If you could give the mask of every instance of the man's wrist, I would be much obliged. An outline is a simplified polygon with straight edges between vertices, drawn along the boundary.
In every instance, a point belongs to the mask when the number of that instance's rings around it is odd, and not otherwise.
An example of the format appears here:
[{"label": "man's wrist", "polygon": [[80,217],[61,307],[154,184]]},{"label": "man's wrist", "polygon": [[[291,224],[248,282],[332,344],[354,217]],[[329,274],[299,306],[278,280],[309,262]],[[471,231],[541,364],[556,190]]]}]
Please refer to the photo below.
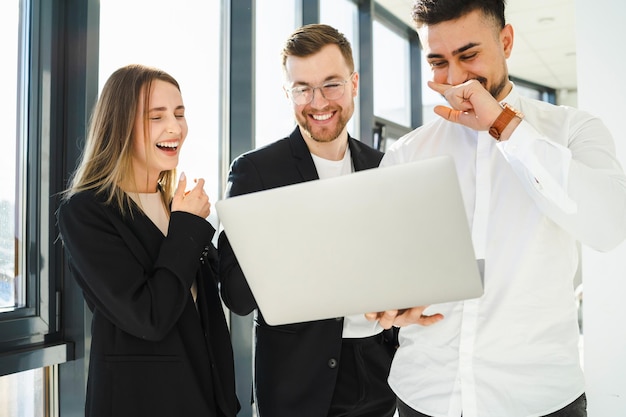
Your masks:
[{"label": "man's wrist", "polygon": [[498,141],[503,141],[507,140],[515,129],[521,122],[524,116],[521,112],[515,109],[507,103],[502,103],[503,108],[501,112],[489,129],[489,134]]}]

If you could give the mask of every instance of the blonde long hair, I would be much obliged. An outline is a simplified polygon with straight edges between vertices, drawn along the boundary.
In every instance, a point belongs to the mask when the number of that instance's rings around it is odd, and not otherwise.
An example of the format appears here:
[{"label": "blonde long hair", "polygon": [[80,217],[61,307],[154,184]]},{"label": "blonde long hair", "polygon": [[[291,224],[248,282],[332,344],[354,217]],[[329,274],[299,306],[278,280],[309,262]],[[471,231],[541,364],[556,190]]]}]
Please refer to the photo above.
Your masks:
[{"label": "blonde long hair", "polygon": [[[159,69],[137,64],[131,64],[116,70],[109,78],[105,84],[91,116],[89,130],[79,165],[71,177],[69,187],[64,193],[64,198],[69,199],[72,195],[81,191],[92,190],[99,194],[106,194],[106,203],[115,203],[123,213],[128,202],[128,197],[120,187],[122,181],[134,180],[131,157],[134,125],[137,115],[139,100],[144,100],[144,131],[149,138],[148,116],[146,110],[150,108],[149,102],[151,87],[154,80],[160,80],[173,84],[180,91],[179,83],[170,75]],[[168,208],[175,189],[176,170],[168,170],[160,173],[158,182],[164,203]]]}]

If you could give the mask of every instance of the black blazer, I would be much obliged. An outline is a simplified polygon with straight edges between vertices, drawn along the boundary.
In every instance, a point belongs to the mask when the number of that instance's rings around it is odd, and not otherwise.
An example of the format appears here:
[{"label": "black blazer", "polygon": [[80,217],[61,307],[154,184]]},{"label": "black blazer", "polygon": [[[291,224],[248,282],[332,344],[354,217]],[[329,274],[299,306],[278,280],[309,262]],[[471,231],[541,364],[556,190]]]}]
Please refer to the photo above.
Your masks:
[{"label": "black blazer", "polygon": [[[255,386],[256,398],[261,417],[327,417],[335,385],[342,342],[343,318],[278,326],[267,325],[259,311],[256,330],[255,371]],[[267,146],[242,155],[232,163],[226,197],[234,196],[319,179],[313,160],[299,129],[297,127],[290,136]],[[221,294],[226,305],[236,314],[245,315],[256,309],[257,305],[225,234],[221,232],[219,242]],[[354,169],[358,171],[378,167],[383,154],[350,137],[349,143]]]},{"label": "black blazer", "polygon": [[[62,204],[56,214],[71,273],[83,291],[86,302],[93,313],[91,346],[85,415],[90,417],[187,416],[235,416],[239,405],[235,395],[233,358],[230,338],[218,292],[214,268],[216,259],[215,250],[211,243],[215,230],[205,219],[185,212],[172,212],[167,238],[133,202],[128,208],[133,213],[124,215],[91,191],[77,193]],[[195,278],[198,286],[197,309],[190,294],[190,288]]]}]

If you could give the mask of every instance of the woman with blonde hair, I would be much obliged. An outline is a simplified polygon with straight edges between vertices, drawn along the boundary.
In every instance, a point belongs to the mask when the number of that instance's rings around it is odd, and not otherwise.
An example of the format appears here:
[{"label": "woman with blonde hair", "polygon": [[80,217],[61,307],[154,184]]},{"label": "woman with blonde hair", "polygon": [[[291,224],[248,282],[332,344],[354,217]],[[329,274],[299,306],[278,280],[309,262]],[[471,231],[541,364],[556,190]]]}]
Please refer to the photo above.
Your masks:
[{"label": "woman with blonde hair", "polygon": [[180,87],[175,79],[161,70],[140,65],[129,65],[116,70],[106,82],[93,114],[81,161],[72,178],[57,214],[60,233],[66,252],[71,273],[82,290],[86,301],[93,314],[91,348],[85,414],[90,417],[159,416],[235,416],[239,406],[235,394],[233,360],[229,334],[217,288],[215,247],[211,243],[215,230],[207,220],[211,206],[201,178],[190,191],[185,192],[187,181],[183,172],[175,185],[179,155],[188,131]]}]

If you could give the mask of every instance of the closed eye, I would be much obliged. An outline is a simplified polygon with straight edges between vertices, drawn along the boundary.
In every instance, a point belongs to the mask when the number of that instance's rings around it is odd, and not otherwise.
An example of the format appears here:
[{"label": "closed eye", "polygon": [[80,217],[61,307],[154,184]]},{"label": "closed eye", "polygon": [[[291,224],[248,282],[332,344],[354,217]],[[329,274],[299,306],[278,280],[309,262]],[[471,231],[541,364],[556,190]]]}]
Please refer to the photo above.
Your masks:
[{"label": "closed eye", "polygon": [[472,53],[463,55],[459,58],[462,60],[470,60],[476,57],[478,53],[479,52],[474,52]]},{"label": "closed eye", "polygon": [[343,87],[344,83],[334,82],[332,83],[328,83],[322,86],[322,88],[325,94],[327,93],[331,93]]},{"label": "closed eye", "polygon": [[429,64],[431,68],[437,68],[445,66],[447,63],[447,61],[430,61]]},{"label": "closed eye", "polygon": [[291,89],[291,92],[297,94],[303,94],[309,92],[311,89],[312,88],[307,86],[304,86],[300,87],[295,87]]}]

